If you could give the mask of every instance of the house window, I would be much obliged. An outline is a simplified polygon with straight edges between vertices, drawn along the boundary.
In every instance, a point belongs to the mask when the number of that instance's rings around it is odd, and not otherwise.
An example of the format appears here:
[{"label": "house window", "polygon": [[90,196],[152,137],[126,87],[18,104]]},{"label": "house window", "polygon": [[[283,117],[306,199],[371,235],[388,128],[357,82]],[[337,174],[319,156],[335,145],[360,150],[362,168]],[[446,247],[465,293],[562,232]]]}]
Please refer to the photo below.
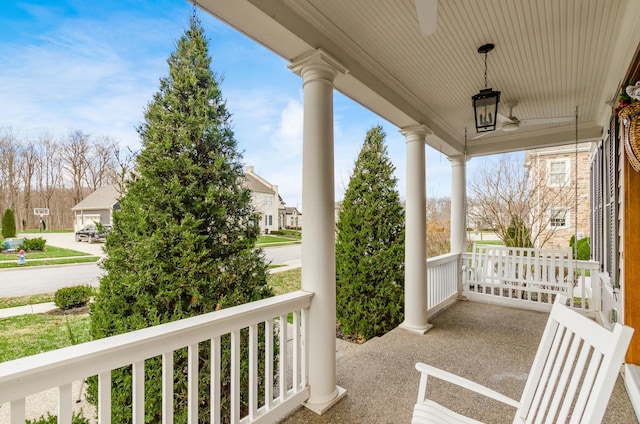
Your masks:
[{"label": "house window", "polygon": [[550,214],[550,226],[556,228],[567,228],[569,225],[568,215],[568,211],[564,208],[552,208]]},{"label": "house window", "polygon": [[548,181],[548,185],[552,187],[559,186],[566,184],[568,180],[569,170],[569,164],[568,160],[564,159],[564,160],[549,160],[548,171],[549,178]]},{"label": "house window", "polygon": [[272,215],[268,215],[268,225],[271,226],[272,224]]},{"label": "house window", "polygon": [[272,206],[273,206],[273,197],[269,195],[265,196],[264,197],[264,205],[269,207]]}]

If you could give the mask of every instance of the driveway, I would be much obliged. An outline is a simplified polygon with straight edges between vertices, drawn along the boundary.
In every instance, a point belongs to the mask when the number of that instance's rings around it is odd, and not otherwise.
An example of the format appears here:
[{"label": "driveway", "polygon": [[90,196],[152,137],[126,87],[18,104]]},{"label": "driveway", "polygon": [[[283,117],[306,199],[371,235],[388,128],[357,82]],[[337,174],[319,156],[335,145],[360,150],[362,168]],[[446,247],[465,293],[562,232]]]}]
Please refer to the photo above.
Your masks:
[{"label": "driveway", "polygon": [[90,244],[87,242],[76,242],[74,233],[69,232],[67,233],[45,233],[37,234],[33,233],[25,234],[19,234],[18,237],[35,238],[41,237],[47,241],[47,245],[74,250],[98,256],[103,256],[104,254],[103,249],[104,243],[96,243]]}]

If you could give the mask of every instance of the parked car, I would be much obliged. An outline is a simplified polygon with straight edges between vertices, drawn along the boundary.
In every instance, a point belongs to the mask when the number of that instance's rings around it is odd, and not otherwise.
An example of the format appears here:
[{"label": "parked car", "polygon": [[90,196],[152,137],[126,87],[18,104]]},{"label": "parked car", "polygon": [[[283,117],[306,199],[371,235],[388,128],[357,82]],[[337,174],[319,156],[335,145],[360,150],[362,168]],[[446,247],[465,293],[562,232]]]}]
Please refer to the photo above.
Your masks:
[{"label": "parked car", "polygon": [[96,224],[87,224],[81,229],[75,232],[75,238],[76,242],[85,241],[89,243],[98,242],[104,242],[106,238],[106,234],[113,228],[109,225],[102,225],[100,230]]}]

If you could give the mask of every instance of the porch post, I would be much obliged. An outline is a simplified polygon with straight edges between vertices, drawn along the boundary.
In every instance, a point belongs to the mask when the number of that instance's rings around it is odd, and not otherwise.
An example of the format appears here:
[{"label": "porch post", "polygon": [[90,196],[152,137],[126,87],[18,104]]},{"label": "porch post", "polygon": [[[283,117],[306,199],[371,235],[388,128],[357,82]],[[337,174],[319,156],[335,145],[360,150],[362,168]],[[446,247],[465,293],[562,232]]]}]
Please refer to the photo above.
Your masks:
[{"label": "porch post", "polygon": [[[452,180],[451,192],[450,245],[450,252],[460,254],[466,250],[467,235],[466,228],[466,160],[464,156],[455,156],[448,158],[451,164]],[[459,260],[457,279],[458,300],[466,299],[463,295],[462,267],[462,261]]]},{"label": "porch post", "polygon": [[344,73],[345,69],[321,49],[295,61],[289,67],[303,78],[304,100],[303,125],[303,212],[305,216],[304,241],[302,245],[302,290],[314,293],[308,316],[309,345],[308,380],[311,395],[304,405],[320,415],[335,404],[347,392],[336,385],[336,360],[335,356],[336,336],[335,225],[333,106],[333,80],[340,73]]},{"label": "porch post", "polygon": [[407,153],[406,211],[405,270],[405,318],[400,327],[423,335],[432,327],[427,321],[427,313],[426,230],[426,191],[425,138],[432,133],[424,126],[418,125],[401,129],[401,133],[406,137]]}]

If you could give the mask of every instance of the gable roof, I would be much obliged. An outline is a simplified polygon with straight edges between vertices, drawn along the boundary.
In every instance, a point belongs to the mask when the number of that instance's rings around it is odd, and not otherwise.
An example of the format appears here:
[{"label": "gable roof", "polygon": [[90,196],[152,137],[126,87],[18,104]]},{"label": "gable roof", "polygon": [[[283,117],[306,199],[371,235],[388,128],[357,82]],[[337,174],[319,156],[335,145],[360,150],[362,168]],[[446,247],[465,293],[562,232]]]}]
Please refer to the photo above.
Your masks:
[{"label": "gable roof", "polygon": [[245,173],[245,185],[250,191],[254,192],[258,192],[271,194],[275,194],[275,191],[260,181],[255,177],[249,173]]},{"label": "gable roof", "polygon": [[120,195],[115,185],[110,185],[99,188],[72,208],[71,208],[72,211],[81,210],[113,209],[118,203]]}]

